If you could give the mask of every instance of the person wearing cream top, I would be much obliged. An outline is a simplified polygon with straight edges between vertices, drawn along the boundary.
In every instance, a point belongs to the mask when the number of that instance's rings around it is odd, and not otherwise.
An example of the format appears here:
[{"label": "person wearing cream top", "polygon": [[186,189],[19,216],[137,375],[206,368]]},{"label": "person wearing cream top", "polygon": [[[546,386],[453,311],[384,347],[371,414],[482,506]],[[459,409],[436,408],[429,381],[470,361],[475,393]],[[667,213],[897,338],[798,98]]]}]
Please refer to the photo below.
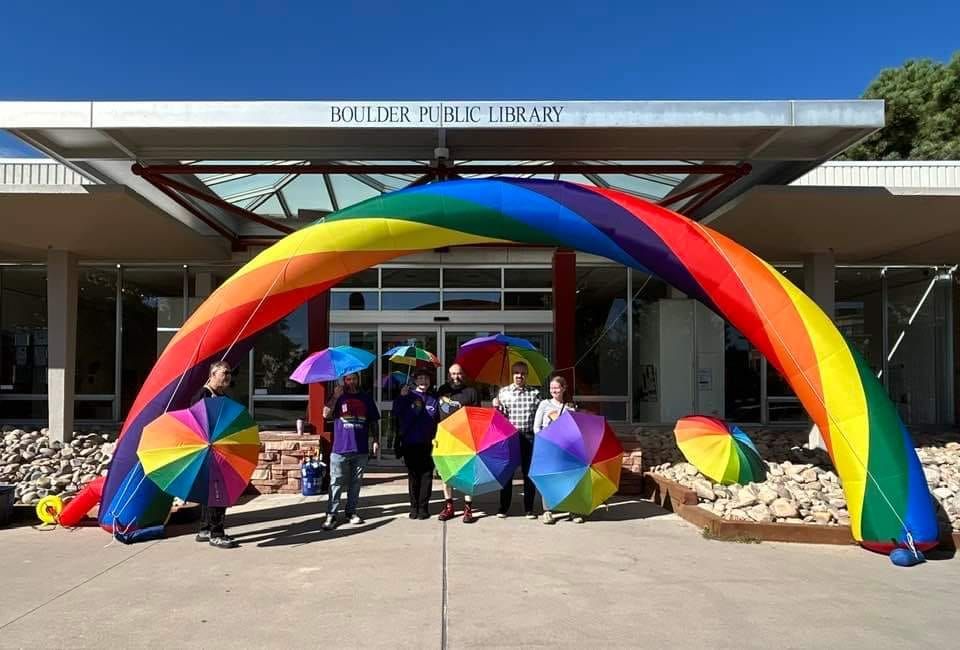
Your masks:
[{"label": "person wearing cream top", "polygon": [[[543,400],[539,403],[534,420],[534,435],[554,421],[566,410],[575,410],[574,405],[564,401],[567,384],[566,379],[559,375],[551,378],[549,385],[550,399]],[[544,524],[551,525],[555,523],[556,519],[544,500],[543,505],[544,512],[542,518]],[[572,518],[575,523],[583,523],[583,517],[576,515]]]}]

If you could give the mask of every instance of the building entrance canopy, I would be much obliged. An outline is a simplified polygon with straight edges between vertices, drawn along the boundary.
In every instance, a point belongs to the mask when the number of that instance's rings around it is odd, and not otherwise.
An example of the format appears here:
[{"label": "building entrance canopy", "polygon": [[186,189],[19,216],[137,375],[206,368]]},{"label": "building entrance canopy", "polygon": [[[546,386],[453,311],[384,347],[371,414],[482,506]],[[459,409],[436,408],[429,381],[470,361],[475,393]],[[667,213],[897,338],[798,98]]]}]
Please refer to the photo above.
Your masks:
[{"label": "building entrance canopy", "polygon": [[0,102],[0,126],[99,183],[126,185],[201,236],[227,239],[234,247],[269,242],[325,214],[387,191],[438,180],[502,176],[564,180],[617,190],[658,202],[693,218],[701,219],[757,184],[785,184],[884,125],[882,101],[725,101],[661,102],[652,101],[292,102]]}]

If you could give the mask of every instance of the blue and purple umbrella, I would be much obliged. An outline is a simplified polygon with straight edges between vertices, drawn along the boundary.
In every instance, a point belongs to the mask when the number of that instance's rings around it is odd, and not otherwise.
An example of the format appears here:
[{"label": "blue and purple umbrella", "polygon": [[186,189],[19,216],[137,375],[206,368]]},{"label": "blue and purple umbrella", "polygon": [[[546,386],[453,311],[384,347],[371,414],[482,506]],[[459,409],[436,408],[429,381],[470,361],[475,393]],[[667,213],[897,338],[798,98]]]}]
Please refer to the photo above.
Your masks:
[{"label": "blue and purple umbrella", "polygon": [[376,359],[375,355],[362,349],[349,346],[335,346],[319,351],[307,357],[290,376],[291,380],[304,384],[335,380],[348,374],[361,371],[369,366]]},{"label": "blue and purple umbrella", "polygon": [[547,509],[557,509],[585,515],[589,514],[616,492],[619,486],[623,449],[609,423],[601,416],[567,410],[535,436],[530,473],[530,477],[542,495]]}]

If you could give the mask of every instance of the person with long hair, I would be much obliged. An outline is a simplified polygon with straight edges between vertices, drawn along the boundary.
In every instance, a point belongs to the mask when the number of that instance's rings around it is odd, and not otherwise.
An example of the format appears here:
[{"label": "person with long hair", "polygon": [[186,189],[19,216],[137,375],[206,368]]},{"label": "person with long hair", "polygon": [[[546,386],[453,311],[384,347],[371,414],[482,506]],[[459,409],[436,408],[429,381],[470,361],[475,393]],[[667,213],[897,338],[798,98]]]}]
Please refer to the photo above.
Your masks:
[{"label": "person with long hair", "polygon": [[[550,398],[542,400],[539,404],[534,419],[534,431],[535,435],[558,418],[565,410],[575,410],[575,406],[565,401],[565,395],[567,388],[567,382],[565,378],[559,375],[554,375],[549,382]],[[544,498],[542,522],[549,525],[553,525],[556,521]],[[572,520],[576,523],[583,523],[584,519],[579,515],[575,515]]]}]

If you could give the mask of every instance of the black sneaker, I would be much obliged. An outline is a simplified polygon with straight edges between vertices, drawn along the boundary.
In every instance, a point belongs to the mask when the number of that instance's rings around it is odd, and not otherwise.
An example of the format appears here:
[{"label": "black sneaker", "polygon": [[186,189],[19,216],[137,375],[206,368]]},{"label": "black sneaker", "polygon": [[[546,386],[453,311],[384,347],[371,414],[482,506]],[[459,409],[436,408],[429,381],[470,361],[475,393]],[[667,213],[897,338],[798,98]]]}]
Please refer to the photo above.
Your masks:
[{"label": "black sneaker", "polygon": [[204,543],[210,541],[210,530],[200,530],[197,534],[195,540],[196,542],[200,542]]},{"label": "black sneaker", "polygon": [[418,515],[418,519],[422,520],[426,520],[430,518],[431,516],[429,512],[427,511],[420,511]]},{"label": "black sneaker", "polygon": [[219,548],[235,548],[238,546],[238,542],[230,536],[222,536],[220,537],[211,537],[209,541],[209,545]]}]

